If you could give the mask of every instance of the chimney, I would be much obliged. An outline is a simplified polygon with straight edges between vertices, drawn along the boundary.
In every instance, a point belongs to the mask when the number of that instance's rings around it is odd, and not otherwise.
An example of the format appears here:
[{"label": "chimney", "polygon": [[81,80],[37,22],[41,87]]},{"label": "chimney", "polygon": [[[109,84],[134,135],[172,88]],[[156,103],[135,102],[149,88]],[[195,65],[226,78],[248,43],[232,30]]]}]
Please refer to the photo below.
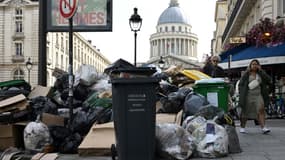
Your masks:
[{"label": "chimney", "polygon": [[92,40],[88,40],[89,44],[92,44]]}]

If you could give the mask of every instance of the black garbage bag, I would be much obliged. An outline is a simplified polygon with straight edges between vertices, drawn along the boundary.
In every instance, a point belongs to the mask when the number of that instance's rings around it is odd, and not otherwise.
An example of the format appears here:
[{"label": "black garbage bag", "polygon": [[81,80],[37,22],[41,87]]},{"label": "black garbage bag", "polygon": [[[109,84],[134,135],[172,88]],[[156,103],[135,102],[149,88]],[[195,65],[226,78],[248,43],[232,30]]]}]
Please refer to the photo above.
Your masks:
[{"label": "black garbage bag", "polygon": [[60,96],[60,97],[63,101],[67,101],[69,94],[68,96],[69,92],[69,88],[66,88],[62,90]]},{"label": "black garbage bag", "polygon": [[192,92],[190,93],[185,97],[184,106],[184,118],[188,116],[191,116],[195,114],[204,106],[209,104],[209,103],[206,98],[202,95],[198,93]]},{"label": "black garbage bag", "polygon": [[178,92],[177,90],[178,95],[177,95],[179,99],[184,100],[185,100],[185,97],[194,90],[190,89],[192,88],[183,87],[181,88],[179,88]]},{"label": "black garbage bag", "polygon": [[154,77],[160,79],[158,80],[163,80],[167,81],[169,79],[169,75],[167,73],[163,72],[159,73],[160,72],[156,72],[153,76]]},{"label": "black garbage bag", "polygon": [[208,104],[210,105],[202,106],[195,114],[195,116],[199,116],[203,117],[207,120],[211,120],[215,118],[213,117],[219,116],[217,117],[222,117],[225,113],[222,109],[215,106]]},{"label": "black garbage bag", "polygon": [[112,108],[102,108],[101,112],[97,115],[97,119],[95,119],[95,121],[94,120],[91,122],[95,122],[96,120],[98,124],[107,123],[111,121],[112,121],[113,116],[112,118],[113,113]]},{"label": "black garbage bag", "polygon": [[82,110],[80,111],[78,111],[73,117],[71,125],[71,129],[72,133],[78,132],[79,134],[84,135],[87,133],[88,133],[89,129],[89,123],[88,119],[87,112],[86,112]]},{"label": "black garbage bag", "polygon": [[167,82],[164,82],[160,83],[160,85],[159,92],[164,95],[167,95],[173,92],[179,91],[178,90],[179,88],[175,85],[173,85]]},{"label": "black garbage bag", "polygon": [[14,87],[10,87],[12,88],[0,90],[0,101],[11,97],[16,96],[20,94],[22,94],[26,96],[27,97],[30,93],[31,91],[23,89],[21,89]]},{"label": "black garbage bag", "polygon": [[50,136],[51,136],[53,141],[52,142],[52,146],[53,146],[55,150],[59,152],[61,146],[64,142],[66,138],[72,135],[71,131],[67,128],[63,126],[49,126]]},{"label": "black garbage bag", "polygon": [[78,100],[84,101],[89,97],[87,96],[91,93],[90,92],[89,88],[81,84],[78,84],[78,85],[74,87],[74,98]]},{"label": "black garbage bag", "polygon": [[161,113],[177,113],[181,110],[183,109],[183,105],[182,107],[184,100],[182,99],[180,99],[180,94],[177,92],[174,92],[170,93],[167,97],[163,97],[160,99],[161,105],[162,103],[162,108],[161,108],[156,112]]},{"label": "black garbage bag", "polygon": [[235,126],[234,120],[232,116],[230,114],[224,113],[226,112],[222,109],[212,105],[207,105],[200,108],[195,115],[196,116],[201,116],[205,118],[207,120],[211,120],[215,118],[215,122],[220,125],[225,126],[223,125],[228,125]]},{"label": "black garbage bag", "polygon": [[58,109],[57,105],[51,101],[52,100],[47,97],[41,96],[37,96],[39,97],[32,98],[30,102],[31,110],[30,120],[33,121],[35,121],[38,115],[41,115],[43,113],[48,113],[57,115],[58,113],[57,109]]},{"label": "black garbage bag", "polygon": [[56,80],[54,84],[54,87],[55,89],[60,91],[61,93],[64,89],[68,89],[69,85],[68,76],[70,75],[67,73],[63,73],[65,74],[61,74]]},{"label": "black garbage bag", "polygon": [[64,142],[60,145],[59,152],[61,153],[72,154],[76,154],[78,149],[78,147],[81,143],[83,139],[83,138],[79,133],[75,133],[65,138]]},{"label": "black garbage bag", "polygon": [[225,128],[228,135],[228,140],[229,144],[227,145],[229,145],[228,150],[229,148],[229,153],[238,153],[242,152],[242,151],[239,141],[238,135],[236,131],[236,128],[233,126],[229,125],[225,125]]},{"label": "black garbage bag", "polygon": [[15,123],[23,121],[29,121],[30,115],[30,111],[28,110],[22,110],[22,111],[6,112],[0,113],[0,123],[7,124]]},{"label": "black garbage bag", "polygon": [[118,59],[118,60],[111,64],[106,68],[105,67],[104,73],[108,74],[109,75],[112,71],[120,69],[135,69],[136,67],[130,63],[125,60],[121,59]]}]

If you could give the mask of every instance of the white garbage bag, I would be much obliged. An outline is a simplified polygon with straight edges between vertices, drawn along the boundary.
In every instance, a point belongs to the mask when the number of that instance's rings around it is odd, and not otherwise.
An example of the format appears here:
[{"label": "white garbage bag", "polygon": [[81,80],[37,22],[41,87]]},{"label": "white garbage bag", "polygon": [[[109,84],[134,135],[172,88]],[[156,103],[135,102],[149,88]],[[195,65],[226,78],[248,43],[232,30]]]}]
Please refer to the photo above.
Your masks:
[{"label": "white garbage bag", "polygon": [[38,120],[35,122],[31,122],[25,127],[24,132],[24,143],[25,147],[27,150],[41,152],[44,148],[45,147],[51,144],[51,138],[49,130],[47,126],[43,123]]},{"label": "white garbage bag", "polygon": [[163,157],[167,158],[171,157],[180,160],[185,160],[189,158],[192,154],[195,148],[195,145],[192,136],[180,126],[176,124],[168,123],[165,123],[161,124],[157,124],[156,127],[156,141],[158,153]]},{"label": "white garbage bag", "polygon": [[206,123],[207,121],[204,117],[198,116],[189,116],[183,121],[182,126],[182,127],[191,134],[195,131],[193,130],[195,130]]},{"label": "white garbage bag", "polygon": [[223,157],[227,155],[228,155],[228,135],[225,129],[225,128],[220,125],[219,125],[213,121],[206,121],[208,122],[204,124],[195,130],[192,134],[195,140],[197,147],[198,156],[200,157],[207,158],[212,158]]}]

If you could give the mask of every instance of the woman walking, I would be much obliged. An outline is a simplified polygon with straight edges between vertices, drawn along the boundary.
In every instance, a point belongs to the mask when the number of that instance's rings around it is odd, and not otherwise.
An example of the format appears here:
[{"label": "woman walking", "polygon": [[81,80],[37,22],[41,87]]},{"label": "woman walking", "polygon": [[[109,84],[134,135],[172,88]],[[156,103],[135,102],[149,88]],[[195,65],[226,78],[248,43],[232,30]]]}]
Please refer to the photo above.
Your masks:
[{"label": "woman walking", "polygon": [[243,75],[242,76],[239,83],[239,93],[240,97],[239,101],[239,105],[242,109],[241,116],[240,122],[241,120],[241,125],[240,132],[242,133],[246,133],[246,132],[245,128],[247,119],[256,119],[258,120],[261,127],[261,131],[265,134],[270,132],[270,129],[266,128],[265,125],[265,109],[264,107],[268,105],[269,101],[269,87],[271,84],[271,79],[269,75],[263,70],[261,68],[260,64],[258,60],[254,59],[250,63],[247,69]]}]

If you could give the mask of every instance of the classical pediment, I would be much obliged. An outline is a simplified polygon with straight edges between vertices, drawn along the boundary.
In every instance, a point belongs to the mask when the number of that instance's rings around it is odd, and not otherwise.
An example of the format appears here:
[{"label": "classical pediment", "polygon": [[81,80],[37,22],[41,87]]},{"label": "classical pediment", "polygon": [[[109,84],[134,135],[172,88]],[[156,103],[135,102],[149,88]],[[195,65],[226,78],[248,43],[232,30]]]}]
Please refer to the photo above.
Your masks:
[{"label": "classical pediment", "polygon": [[[165,68],[167,68],[173,65],[176,66],[181,66],[186,69],[194,69],[201,68],[202,66],[202,64],[197,60],[193,60],[189,58],[173,55],[168,55],[163,57],[163,61],[165,62]],[[149,64],[157,64],[160,59],[158,58],[154,59],[152,59],[147,62]]]},{"label": "classical pediment", "polygon": [[5,5],[12,7],[21,7],[27,5],[31,3],[29,0],[4,0],[3,3]]}]

